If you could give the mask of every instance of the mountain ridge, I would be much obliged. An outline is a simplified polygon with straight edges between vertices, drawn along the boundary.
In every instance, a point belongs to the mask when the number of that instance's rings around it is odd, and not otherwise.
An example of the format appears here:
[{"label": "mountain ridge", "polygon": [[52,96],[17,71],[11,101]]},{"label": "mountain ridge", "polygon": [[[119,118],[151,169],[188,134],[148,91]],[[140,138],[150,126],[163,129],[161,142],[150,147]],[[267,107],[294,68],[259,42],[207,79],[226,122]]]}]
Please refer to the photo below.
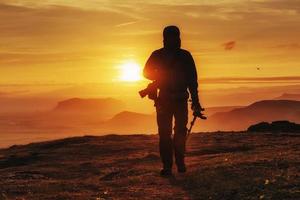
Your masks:
[{"label": "mountain ridge", "polygon": [[276,100],[293,100],[300,101],[300,94],[296,93],[283,93],[282,95],[275,98],[273,99]]},{"label": "mountain ridge", "polygon": [[209,126],[218,125],[221,130],[244,130],[252,124],[257,123],[263,121],[274,121],[287,120],[291,121],[300,122],[300,116],[296,113],[300,112],[300,101],[288,100],[261,100],[263,101],[258,101],[251,104],[245,107],[241,108],[233,109],[232,111],[226,112],[216,113],[210,117],[209,122],[204,124]]}]

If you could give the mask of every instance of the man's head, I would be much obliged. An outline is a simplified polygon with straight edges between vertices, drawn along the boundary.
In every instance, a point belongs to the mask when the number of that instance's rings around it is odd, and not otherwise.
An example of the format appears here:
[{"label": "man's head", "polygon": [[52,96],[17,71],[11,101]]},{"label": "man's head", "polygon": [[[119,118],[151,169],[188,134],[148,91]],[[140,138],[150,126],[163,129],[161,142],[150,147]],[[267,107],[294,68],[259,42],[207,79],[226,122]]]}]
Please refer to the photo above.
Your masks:
[{"label": "man's head", "polygon": [[164,47],[168,49],[179,49],[181,47],[180,32],[179,28],[175,26],[168,26],[164,28],[163,33],[163,37]]}]

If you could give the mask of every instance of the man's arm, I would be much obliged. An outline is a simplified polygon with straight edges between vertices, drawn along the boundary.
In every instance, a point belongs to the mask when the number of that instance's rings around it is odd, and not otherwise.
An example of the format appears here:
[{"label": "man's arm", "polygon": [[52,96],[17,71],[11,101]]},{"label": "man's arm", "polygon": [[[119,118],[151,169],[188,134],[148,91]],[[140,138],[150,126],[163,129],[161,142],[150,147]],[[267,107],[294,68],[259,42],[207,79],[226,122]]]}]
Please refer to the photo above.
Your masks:
[{"label": "man's arm", "polygon": [[150,80],[157,80],[157,65],[156,56],[155,52],[153,52],[148,59],[143,70],[143,73],[144,77]]},{"label": "man's arm", "polygon": [[192,101],[192,107],[195,112],[194,108],[195,109],[198,110],[202,110],[202,108],[199,101],[198,92],[198,79],[197,72],[194,60],[191,54],[189,52],[188,55],[188,61],[189,67],[188,84],[188,88],[191,95]]}]

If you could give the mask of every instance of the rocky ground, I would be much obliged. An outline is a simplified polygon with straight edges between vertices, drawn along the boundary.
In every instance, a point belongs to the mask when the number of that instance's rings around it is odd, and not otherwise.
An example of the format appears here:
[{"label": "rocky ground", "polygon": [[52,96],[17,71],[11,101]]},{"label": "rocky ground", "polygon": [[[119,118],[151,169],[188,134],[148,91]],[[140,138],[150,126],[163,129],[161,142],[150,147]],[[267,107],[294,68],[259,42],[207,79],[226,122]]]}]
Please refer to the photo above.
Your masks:
[{"label": "rocky ground", "polygon": [[96,200],[113,199],[200,199],[206,200],[211,199],[230,200],[265,199],[280,200],[289,199],[293,200],[300,199],[300,134],[282,134],[236,133],[223,133],[210,133],[194,134],[189,138],[187,150],[187,158],[188,172],[184,175],[175,173],[173,177],[165,178],[159,177],[160,161],[157,144],[158,140],[158,135],[139,135],[123,136],[111,135],[98,137],[92,136],[70,138],[52,141],[12,147],[0,150],[0,199],[40,200],[45,199],[53,200],[76,199],[85,200],[92,199]]}]

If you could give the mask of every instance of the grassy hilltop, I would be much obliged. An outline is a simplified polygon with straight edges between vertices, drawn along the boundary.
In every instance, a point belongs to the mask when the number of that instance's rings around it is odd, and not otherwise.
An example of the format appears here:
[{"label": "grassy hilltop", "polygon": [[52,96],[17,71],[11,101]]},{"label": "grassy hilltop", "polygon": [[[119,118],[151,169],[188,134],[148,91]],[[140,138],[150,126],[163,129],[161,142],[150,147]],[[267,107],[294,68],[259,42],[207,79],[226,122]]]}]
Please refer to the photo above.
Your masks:
[{"label": "grassy hilltop", "polygon": [[91,199],[97,200],[112,199],[202,199],[238,200],[243,199],[300,199],[300,136],[296,134],[284,134],[232,133],[205,133],[201,134],[194,134],[189,138],[187,150],[187,158],[188,172],[184,175],[175,174],[175,177],[163,178],[159,177],[160,161],[158,153],[158,135],[138,135],[124,136],[112,135],[97,137],[93,136],[77,137],[12,147],[0,150],[0,199],[28,199],[32,200],[39,199],[80,199],[84,200]]}]

